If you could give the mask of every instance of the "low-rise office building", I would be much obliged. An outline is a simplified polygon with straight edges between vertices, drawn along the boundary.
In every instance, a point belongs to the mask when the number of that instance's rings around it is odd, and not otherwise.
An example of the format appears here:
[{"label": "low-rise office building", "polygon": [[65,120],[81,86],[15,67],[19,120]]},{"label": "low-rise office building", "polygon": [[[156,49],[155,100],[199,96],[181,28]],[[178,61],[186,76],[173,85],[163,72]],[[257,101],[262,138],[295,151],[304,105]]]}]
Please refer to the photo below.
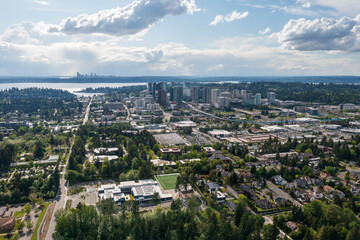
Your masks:
[{"label": "low-rise office building", "polygon": [[114,200],[116,204],[120,205],[124,202],[130,200],[134,200],[141,204],[142,203],[150,203],[152,200],[155,193],[158,193],[159,199],[162,201],[170,201],[173,199],[171,194],[166,194],[161,191],[160,187],[158,182],[151,179],[141,180],[137,182],[133,181],[129,181],[121,182],[117,185],[115,184],[111,184],[103,185],[98,188],[98,192],[100,200],[102,200],[110,198]]}]

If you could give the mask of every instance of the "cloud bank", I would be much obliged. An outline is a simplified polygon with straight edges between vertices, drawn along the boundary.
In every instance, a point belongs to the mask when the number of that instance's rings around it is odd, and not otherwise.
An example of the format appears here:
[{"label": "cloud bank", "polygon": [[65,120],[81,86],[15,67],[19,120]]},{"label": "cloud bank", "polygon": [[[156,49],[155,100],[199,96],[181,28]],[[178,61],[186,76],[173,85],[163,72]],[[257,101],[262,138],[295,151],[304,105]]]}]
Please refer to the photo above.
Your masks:
[{"label": "cloud bank", "polygon": [[63,19],[59,25],[47,25],[47,31],[51,33],[61,33],[69,35],[78,34],[89,34],[96,33],[113,35],[118,36],[133,35],[149,28],[167,15],[179,15],[187,13],[192,14],[199,10],[194,0],[136,0],[124,7],[120,7],[112,9],[100,11],[97,13],[89,15],[85,14],[75,17]]},{"label": "cloud bank", "polygon": [[354,18],[344,17],[339,19],[325,18],[311,20],[307,20],[303,18],[296,20],[290,20],[284,27],[280,33],[278,33],[278,39],[280,44],[284,47],[290,49],[304,51],[311,51],[324,50],[328,51],[337,50],[348,52],[356,52],[360,51],[360,15]]},{"label": "cloud bank", "polygon": [[250,12],[246,12],[248,11],[241,13],[242,12],[233,11],[225,16],[221,15],[216,15],[214,20],[208,25],[212,26],[216,26],[217,24],[227,22],[225,23],[233,22],[233,21],[242,19],[247,17],[249,13]]}]

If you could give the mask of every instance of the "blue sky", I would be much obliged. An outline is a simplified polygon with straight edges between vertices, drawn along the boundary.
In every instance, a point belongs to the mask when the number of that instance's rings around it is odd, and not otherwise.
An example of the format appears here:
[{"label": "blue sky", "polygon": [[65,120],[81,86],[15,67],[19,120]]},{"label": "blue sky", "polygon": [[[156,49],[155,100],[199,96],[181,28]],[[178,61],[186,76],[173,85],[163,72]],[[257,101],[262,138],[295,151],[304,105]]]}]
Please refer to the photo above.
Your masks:
[{"label": "blue sky", "polygon": [[273,76],[314,75],[360,75],[360,49],[360,0],[290,0],[284,1],[268,0],[102,0],[3,0],[0,9],[0,76],[51,76],[55,75],[70,76],[75,75],[77,71],[84,73],[93,72],[104,75],[133,76],[153,75],[220,76]]}]

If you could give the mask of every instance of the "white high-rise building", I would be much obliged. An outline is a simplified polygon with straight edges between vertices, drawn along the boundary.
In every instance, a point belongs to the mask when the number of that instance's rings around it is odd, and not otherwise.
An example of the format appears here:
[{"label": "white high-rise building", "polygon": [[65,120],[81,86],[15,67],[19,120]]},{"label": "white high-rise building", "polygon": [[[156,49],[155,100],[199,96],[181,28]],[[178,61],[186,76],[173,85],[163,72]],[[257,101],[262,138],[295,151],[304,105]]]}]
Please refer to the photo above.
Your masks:
[{"label": "white high-rise building", "polygon": [[257,105],[261,105],[261,94],[260,93],[256,93],[255,95],[254,104]]},{"label": "white high-rise building", "polygon": [[218,97],[217,100],[217,104],[219,108],[221,108],[228,107],[229,105],[230,99],[227,97]]},{"label": "white high-rise building", "polygon": [[224,97],[231,98],[231,93],[226,91],[219,94],[221,95],[219,96]]},{"label": "white high-rise building", "polygon": [[191,88],[183,88],[183,96],[186,98],[190,97],[191,92],[190,89]]},{"label": "white high-rise building", "polygon": [[245,90],[241,90],[241,95],[242,99],[246,100],[247,98],[247,91]]},{"label": "white high-rise building", "polygon": [[147,105],[147,110],[150,111],[160,110],[161,109],[159,104],[157,103],[151,103]]},{"label": "white high-rise building", "polygon": [[233,96],[234,98],[238,98],[242,95],[240,95],[240,91],[237,89],[233,90],[232,94],[233,92]]},{"label": "white high-rise building", "polygon": [[144,98],[139,98],[141,99],[136,99],[135,102],[135,107],[137,108],[141,108],[139,109],[145,108],[146,104],[146,102]]},{"label": "white high-rise building", "polygon": [[211,101],[213,104],[217,103],[217,99],[220,95],[220,90],[218,89],[212,89],[211,92]]}]

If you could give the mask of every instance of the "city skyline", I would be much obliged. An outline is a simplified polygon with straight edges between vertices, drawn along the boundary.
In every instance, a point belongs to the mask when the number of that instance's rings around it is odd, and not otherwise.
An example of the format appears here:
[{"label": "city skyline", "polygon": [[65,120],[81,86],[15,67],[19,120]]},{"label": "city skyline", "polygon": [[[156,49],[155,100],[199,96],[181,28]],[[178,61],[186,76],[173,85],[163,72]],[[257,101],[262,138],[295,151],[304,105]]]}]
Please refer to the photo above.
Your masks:
[{"label": "city skyline", "polygon": [[258,0],[254,1],[244,0],[235,1],[171,0],[101,1],[101,5],[96,1],[33,1],[27,0],[11,1],[5,0],[0,12],[3,17],[0,26],[0,76],[74,76],[78,72],[88,73],[95,72],[101,75],[134,76],[294,76],[321,75],[359,75],[359,57],[360,43],[359,32],[360,18],[358,11],[360,3],[355,1],[296,0],[287,2]]}]

